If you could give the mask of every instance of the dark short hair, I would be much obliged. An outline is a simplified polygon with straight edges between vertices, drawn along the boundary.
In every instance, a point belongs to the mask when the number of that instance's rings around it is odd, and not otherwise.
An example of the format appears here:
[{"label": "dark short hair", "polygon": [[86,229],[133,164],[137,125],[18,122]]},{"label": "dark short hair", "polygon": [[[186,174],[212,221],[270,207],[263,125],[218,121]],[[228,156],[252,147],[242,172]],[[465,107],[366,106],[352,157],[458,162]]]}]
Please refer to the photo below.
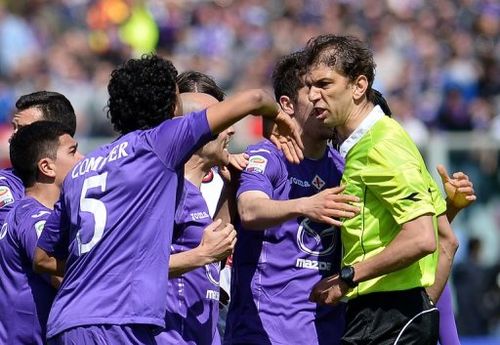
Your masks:
[{"label": "dark short hair", "polygon": [[323,64],[334,69],[339,73],[347,77],[350,81],[354,81],[358,76],[362,75],[366,76],[368,83],[367,96],[370,101],[373,101],[373,96],[372,87],[375,76],[375,71],[376,65],[374,61],[373,54],[369,47],[356,37],[330,34],[324,34],[310,39],[305,49],[307,66],[311,67],[319,64]]},{"label": "dark short hair", "polygon": [[305,55],[303,51],[298,51],[285,56],[281,57],[276,64],[272,74],[272,82],[276,100],[279,101],[280,96],[288,96],[293,102],[297,102],[298,90],[304,86],[303,77],[306,71],[305,66]]},{"label": "dark short hair", "polygon": [[36,108],[40,110],[43,116],[43,120],[56,122],[60,123],[69,128],[71,132],[70,135],[74,136],[76,129],[76,116],[73,107],[68,99],[63,95],[57,92],[47,91],[40,91],[24,95],[19,98],[16,103],[16,107],[19,112],[31,108]]},{"label": "dark short hair", "polygon": [[195,93],[203,93],[211,95],[219,101],[223,101],[225,96],[225,95],[221,88],[217,84],[213,78],[203,73],[196,71],[185,71],[178,75],[177,80],[177,84],[179,88],[179,92],[182,93],[190,92]]},{"label": "dark short hair", "polygon": [[164,121],[173,117],[177,99],[176,84],[177,70],[171,62],[156,55],[144,55],[139,59],[130,59],[112,72],[108,87],[109,96],[107,113],[115,130],[122,134],[128,133],[136,130],[153,128]]},{"label": "dark short hair", "polygon": [[33,186],[37,179],[38,173],[38,162],[43,158],[47,157],[52,159],[56,159],[58,149],[60,144],[59,139],[62,135],[66,134],[71,135],[71,130],[59,122],[43,121],[38,121],[29,125],[21,127],[12,137],[10,143],[10,158],[13,168],[22,181],[26,188]]}]

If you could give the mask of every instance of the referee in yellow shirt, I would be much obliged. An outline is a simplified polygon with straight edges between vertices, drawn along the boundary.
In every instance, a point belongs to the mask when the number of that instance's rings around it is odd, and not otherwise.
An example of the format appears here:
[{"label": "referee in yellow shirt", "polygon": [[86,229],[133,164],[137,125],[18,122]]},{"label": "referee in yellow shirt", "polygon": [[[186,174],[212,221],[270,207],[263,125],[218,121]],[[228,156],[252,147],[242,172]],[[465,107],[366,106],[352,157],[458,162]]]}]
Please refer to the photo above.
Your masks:
[{"label": "referee in yellow shirt", "polygon": [[439,314],[424,288],[429,288],[436,301],[447,280],[454,250],[440,252],[441,257],[438,265],[438,229],[452,238],[453,234],[445,215],[446,205],[415,144],[397,122],[386,116],[380,107],[374,105],[372,85],[375,74],[375,65],[372,52],[357,38],[346,36],[322,35],[309,42],[307,48],[309,72],[307,82],[310,87],[309,98],[314,105],[314,114],[336,130],[341,140],[340,152],[346,161],[342,184],[347,186],[345,193],[360,197],[361,214],[343,222],[341,235],[344,253],[341,273],[323,280],[315,286],[310,298],[319,303],[337,304],[344,297],[348,297],[347,326],[342,344],[437,344],[439,329]]}]

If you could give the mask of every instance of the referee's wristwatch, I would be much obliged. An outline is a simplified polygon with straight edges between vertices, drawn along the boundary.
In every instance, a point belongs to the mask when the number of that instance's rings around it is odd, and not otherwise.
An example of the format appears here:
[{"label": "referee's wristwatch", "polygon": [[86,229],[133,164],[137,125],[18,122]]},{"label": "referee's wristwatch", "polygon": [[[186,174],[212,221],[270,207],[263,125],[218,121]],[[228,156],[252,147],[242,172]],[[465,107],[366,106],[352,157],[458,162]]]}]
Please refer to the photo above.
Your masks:
[{"label": "referee's wristwatch", "polygon": [[340,272],[340,279],[346,283],[350,288],[354,288],[358,286],[358,283],[354,282],[354,279],[355,271],[353,266],[348,265],[343,267]]}]

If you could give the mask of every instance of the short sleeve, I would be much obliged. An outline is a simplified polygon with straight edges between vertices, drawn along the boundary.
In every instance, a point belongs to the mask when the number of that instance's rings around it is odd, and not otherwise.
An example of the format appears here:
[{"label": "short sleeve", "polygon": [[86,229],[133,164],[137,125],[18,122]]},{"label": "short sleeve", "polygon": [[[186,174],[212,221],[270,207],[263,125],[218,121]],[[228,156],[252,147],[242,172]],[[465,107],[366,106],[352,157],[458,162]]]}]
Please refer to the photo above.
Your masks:
[{"label": "short sleeve", "polygon": [[443,197],[439,188],[435,180],[431,177],[430,173],[428,173],[428,178],[429,176],[431,194],[433,202],[433,203],[436,213],[438,216],[443,214],[446,213],[447,207],[446,202]]},{"label": "short sleeve", "polygon": [[361,178],[366,186],[389,211],[398,224],[403,224],[424,214],[429,213],[435,214],[436,212],[433,205],[430,186],[428,180],[425,175],[427,171],[422,171],[419,159],[409,152],[397,145],[378,145],[371,150],[368,156],[368,161],[365,168],[361,173]]},{"label": "short sleeve", "polygon": [[213,138],[206,116],[206,110],[198,112],[194,112],[184,116],[165,121],[157,127],[145,132],[146,140],[165,166],[176,170],[185,164],[194,152]]},{"label": "short sleeve", "polygon": [[17,199],[14,194],[15,194],[11,187],[6,183],[4,179],[0,179],[0,219],[4,220],[11,209],[13,204]]},{"label": "short sleeve", "polygon": [[66,259],[68,255],[69,239],[68,233],[69,231],[69,222],[64,207],[64,203],[61,199],[55,204],[54,209],[48,217],[43,230],[38,241],[37,246],[44,250],[58,259]]},{"label": "short sleeve", "polygon": [[283,164],[275,152],[265,149],[258,149],[256,150],[248,150],[246,152],[249,156],[249,163],[241,175],[239,189],[238,187],[237,198],[244,192],[251,191],[260,191],[266,193],[271,198],[273,197],[273,193],[277,184],[278,183]]},{"label": "short sleeve", "polygon": [[46,211],[41,211],[36,218],[30,217],[26,217],[23,221],[19,235],[19,239],[20,245],[23,251],[30,261],[33,262],[34,257],[34,253],[37,246],[37,242],[43,231],[46,221],[49,216],[50,212]]}]

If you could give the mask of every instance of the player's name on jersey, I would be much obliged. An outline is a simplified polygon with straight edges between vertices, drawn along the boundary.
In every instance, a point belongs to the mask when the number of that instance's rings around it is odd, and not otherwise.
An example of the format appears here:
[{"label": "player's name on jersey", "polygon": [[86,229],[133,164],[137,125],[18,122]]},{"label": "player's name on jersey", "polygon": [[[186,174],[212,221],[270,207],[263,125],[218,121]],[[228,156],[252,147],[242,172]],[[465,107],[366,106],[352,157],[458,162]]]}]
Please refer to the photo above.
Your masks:
[{"label": "player's name on jersey", "polygon": [[305,259],[297,258],[296,263],[296,267],[323,271],[327,271],[331,270],[331,263],[322,261],[311,260]]},{"label": "player's name on jersey", "polygon": [[92,157],[86,158],[79,162],[72,171],[71,175],[73,179],[74,179],[91,171],[95,171],[101,169],[106,163],[114,161],[120,159],[129,155],[126,150],[128,146],[128,142],[126,141],[116,145],[112,148],[107,156],[102,156]]}]

